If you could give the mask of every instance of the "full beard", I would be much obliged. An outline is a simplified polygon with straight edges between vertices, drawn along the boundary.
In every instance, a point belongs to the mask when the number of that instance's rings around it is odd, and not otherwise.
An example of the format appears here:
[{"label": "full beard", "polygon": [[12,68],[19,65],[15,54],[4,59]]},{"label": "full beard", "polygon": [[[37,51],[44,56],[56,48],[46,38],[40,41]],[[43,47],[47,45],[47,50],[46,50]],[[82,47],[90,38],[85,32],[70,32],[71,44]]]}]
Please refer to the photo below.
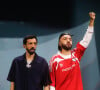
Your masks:
[{"label": "full beard", "polygon": [[[33,55],[35,53],[35,49],[33,48],[29,49],[26,49],[30,55]],[[34,51],[31,51],[32,50]]]},{"label": "full beard", "polygon": [[62,48],[67,51],[71,50],[72,46],[73,45],[67,46],[69,45],[65,46],[67,45],[62,45]]}]

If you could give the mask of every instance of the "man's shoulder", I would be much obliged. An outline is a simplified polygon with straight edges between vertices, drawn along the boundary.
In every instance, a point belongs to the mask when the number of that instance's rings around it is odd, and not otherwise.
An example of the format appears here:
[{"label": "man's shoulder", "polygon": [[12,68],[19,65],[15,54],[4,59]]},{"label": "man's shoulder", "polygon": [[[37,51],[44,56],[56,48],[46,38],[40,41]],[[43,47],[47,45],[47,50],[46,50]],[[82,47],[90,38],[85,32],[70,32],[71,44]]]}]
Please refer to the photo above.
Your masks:
[{"label": "man's shoulder", "polygon": [[52,56],[50,61],[54,62],[57,58],[60,58],[60,55],[57,53]]},{"label": "man's shoulder", "polygon": [[43,63],[43,62],[47,63],[46,59],[44,57],[37,55],[36,54],[37,60],[39,63]]},{"label": "man's shoulder", "polygon": [[23,60],[24,59],[24,55],[21,55],[16,57],[15,56],[14,61],[16,61]]}]

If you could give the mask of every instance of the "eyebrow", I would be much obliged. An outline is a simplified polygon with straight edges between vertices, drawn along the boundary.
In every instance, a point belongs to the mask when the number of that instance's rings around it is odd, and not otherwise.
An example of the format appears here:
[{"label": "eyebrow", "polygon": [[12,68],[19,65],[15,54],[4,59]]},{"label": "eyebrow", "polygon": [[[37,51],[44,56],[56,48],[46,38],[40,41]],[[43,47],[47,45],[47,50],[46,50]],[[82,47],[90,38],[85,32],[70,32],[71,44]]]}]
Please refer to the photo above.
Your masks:
[{"label": "eyebrow", "polygon": [[[61,37],[63,38],[67,38],[69,37]],[[69,38],[71,39],[73,38],[71,37]]]}]

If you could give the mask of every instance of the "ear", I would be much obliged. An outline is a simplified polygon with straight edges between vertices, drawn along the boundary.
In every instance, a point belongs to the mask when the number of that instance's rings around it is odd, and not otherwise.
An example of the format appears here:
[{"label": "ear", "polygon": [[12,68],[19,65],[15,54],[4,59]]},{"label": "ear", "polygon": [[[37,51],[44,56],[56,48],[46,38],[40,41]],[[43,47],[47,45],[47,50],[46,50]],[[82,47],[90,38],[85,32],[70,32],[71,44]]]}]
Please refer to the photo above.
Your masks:
[{"label": "ear", "polygon": [[26,48],[26,45],[23,45],[23,48]]},{"label": "ear", "polygon": [[58,44],[60,45],[58,46],[61,46],[60,40]]}]

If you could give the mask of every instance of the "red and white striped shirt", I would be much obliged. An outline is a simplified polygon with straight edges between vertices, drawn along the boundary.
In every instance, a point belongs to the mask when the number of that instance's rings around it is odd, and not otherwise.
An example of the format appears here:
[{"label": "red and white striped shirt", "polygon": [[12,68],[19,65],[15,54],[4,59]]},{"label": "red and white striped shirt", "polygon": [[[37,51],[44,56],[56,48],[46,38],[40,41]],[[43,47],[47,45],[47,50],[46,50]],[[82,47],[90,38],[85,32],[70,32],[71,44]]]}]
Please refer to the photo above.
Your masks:
[{"label": "red and white striped shirt", "polygon": [[50,63],[50,74],[51,80],[52,82],[50,86],[50,90],[83,90],[82,78],[81,77],[80,64],[79,64],[82,57],[84,53],[84,52],[88,46],[89,43],[91,39],[93,31],[93,27],[88,27],[87,31],[82,41],[77,43],[77,44],[76,48],[71,51],[71,55],[63,55],[59,52],[51,58]]}]

